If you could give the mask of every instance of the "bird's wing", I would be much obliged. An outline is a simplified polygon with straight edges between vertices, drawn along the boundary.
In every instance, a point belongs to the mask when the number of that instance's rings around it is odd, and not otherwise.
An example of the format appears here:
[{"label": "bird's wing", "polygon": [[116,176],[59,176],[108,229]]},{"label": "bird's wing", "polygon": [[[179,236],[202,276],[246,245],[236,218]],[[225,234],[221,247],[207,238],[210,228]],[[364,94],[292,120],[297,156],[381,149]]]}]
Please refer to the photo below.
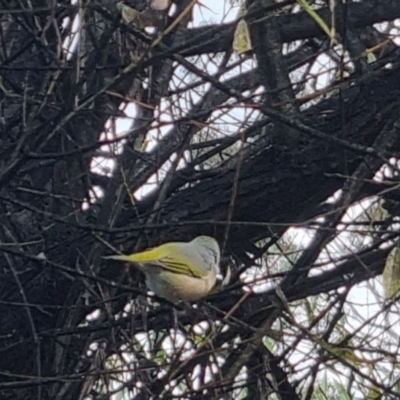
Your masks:
[{"label": "bird's wing", "polygon": [[175,255],[173,256],[166,256],[159,259],[159,266],[164,269],[174,273],[188,275],[199,278],[203,278],[208,275],[208,273],[210,272],[198,267],[196,261],[196,257],[189,258],[184,255],[179,256]]}]

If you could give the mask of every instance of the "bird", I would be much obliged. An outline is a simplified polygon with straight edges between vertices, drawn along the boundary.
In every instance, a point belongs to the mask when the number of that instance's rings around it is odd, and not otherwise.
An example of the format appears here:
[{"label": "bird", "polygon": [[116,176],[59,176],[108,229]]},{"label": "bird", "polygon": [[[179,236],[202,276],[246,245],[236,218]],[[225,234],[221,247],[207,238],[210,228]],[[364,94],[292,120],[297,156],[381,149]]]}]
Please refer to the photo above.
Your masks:
[{"label": "bird", "polygon": [[190,302],[199,300],[211,293],[216,284],[217,277],[220,273],[219,265],[221,256],[219,244],[213,237],[201,235],[189,242],[168,242],[154,248],[145,250],[141,252],[125,255],[112,255],[103,258],[136,264],[139,269],[145,274],[147,287],[157,295],[173,302],[186,301]]}]

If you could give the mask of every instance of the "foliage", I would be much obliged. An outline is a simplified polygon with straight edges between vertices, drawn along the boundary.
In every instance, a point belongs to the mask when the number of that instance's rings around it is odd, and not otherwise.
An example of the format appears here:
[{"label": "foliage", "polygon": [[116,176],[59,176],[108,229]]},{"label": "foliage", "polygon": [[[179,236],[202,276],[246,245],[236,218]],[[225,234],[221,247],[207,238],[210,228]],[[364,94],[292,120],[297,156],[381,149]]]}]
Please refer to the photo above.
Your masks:
[{"label": "foliage", "polygon": [[[399,317],[397,287],[397,269],[391,258],[399,245],[399,197],[398,170],[400,95],[399,31],[400,5],[397,0],[336,2],[332,10],[319,0],[312,4],[334,40],[296,3],[261,0],[213,2],[184,0],[170,2],[114,1],[0,0],[0,149],[0,399],[8,399],[258,399],[399,399]],[[220,291],[195,304],[172,304],[147,292],[141,272],[102,258],[119,250],[126,253],[177,240],[188,241],[201,234],[215,236],[223,251],[222,272],[230,278]],[[233,52],[232,43],[238,22],[245,21],[251,37],[251,50],[244,56]],[[385,298],[381,275],[386,264],[393,268],[384,275]],[[238,10],[243,4],[248,12],[238,21]]]}]

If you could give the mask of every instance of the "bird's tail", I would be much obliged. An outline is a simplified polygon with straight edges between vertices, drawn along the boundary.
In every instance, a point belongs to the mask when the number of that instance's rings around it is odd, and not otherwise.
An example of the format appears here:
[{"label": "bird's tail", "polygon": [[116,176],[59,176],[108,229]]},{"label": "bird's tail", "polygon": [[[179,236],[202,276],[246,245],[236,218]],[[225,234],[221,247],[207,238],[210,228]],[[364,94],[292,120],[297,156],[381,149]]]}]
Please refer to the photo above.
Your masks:
[{"label": "bird's tail", "polygon": [[158,261],[162,255],[157,247],[153,249],[145,250],[145,251],[128,255],[114,255],[103,257],[105,259],[111,259],[121,261],[137,263],[146,263]]}]

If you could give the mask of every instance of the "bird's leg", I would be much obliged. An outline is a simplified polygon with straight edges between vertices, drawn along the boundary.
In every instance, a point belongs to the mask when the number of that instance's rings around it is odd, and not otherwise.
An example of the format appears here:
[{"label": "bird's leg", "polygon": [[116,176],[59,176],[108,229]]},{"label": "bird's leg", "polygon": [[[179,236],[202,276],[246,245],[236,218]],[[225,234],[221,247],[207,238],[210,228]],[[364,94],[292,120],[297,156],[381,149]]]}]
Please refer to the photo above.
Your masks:
[{"label": "bird's leg", "polygon": [[187,314],[192,315],[195,313],[198,314],[199,312],[199,308],[195,305],[191,303],[182,301],[177,305],[176,305],[172,308],[173,328],[176,330],[184,330],[184,326],[181,324],[179,324],[179,316],[183,317]]},{"label": "bird's leg", "polygon": [[178,310],[174,307],[173,306],[172,311],[173,325],[173,329],[176,331],[178,331],[179,327],[178,320]]}]

